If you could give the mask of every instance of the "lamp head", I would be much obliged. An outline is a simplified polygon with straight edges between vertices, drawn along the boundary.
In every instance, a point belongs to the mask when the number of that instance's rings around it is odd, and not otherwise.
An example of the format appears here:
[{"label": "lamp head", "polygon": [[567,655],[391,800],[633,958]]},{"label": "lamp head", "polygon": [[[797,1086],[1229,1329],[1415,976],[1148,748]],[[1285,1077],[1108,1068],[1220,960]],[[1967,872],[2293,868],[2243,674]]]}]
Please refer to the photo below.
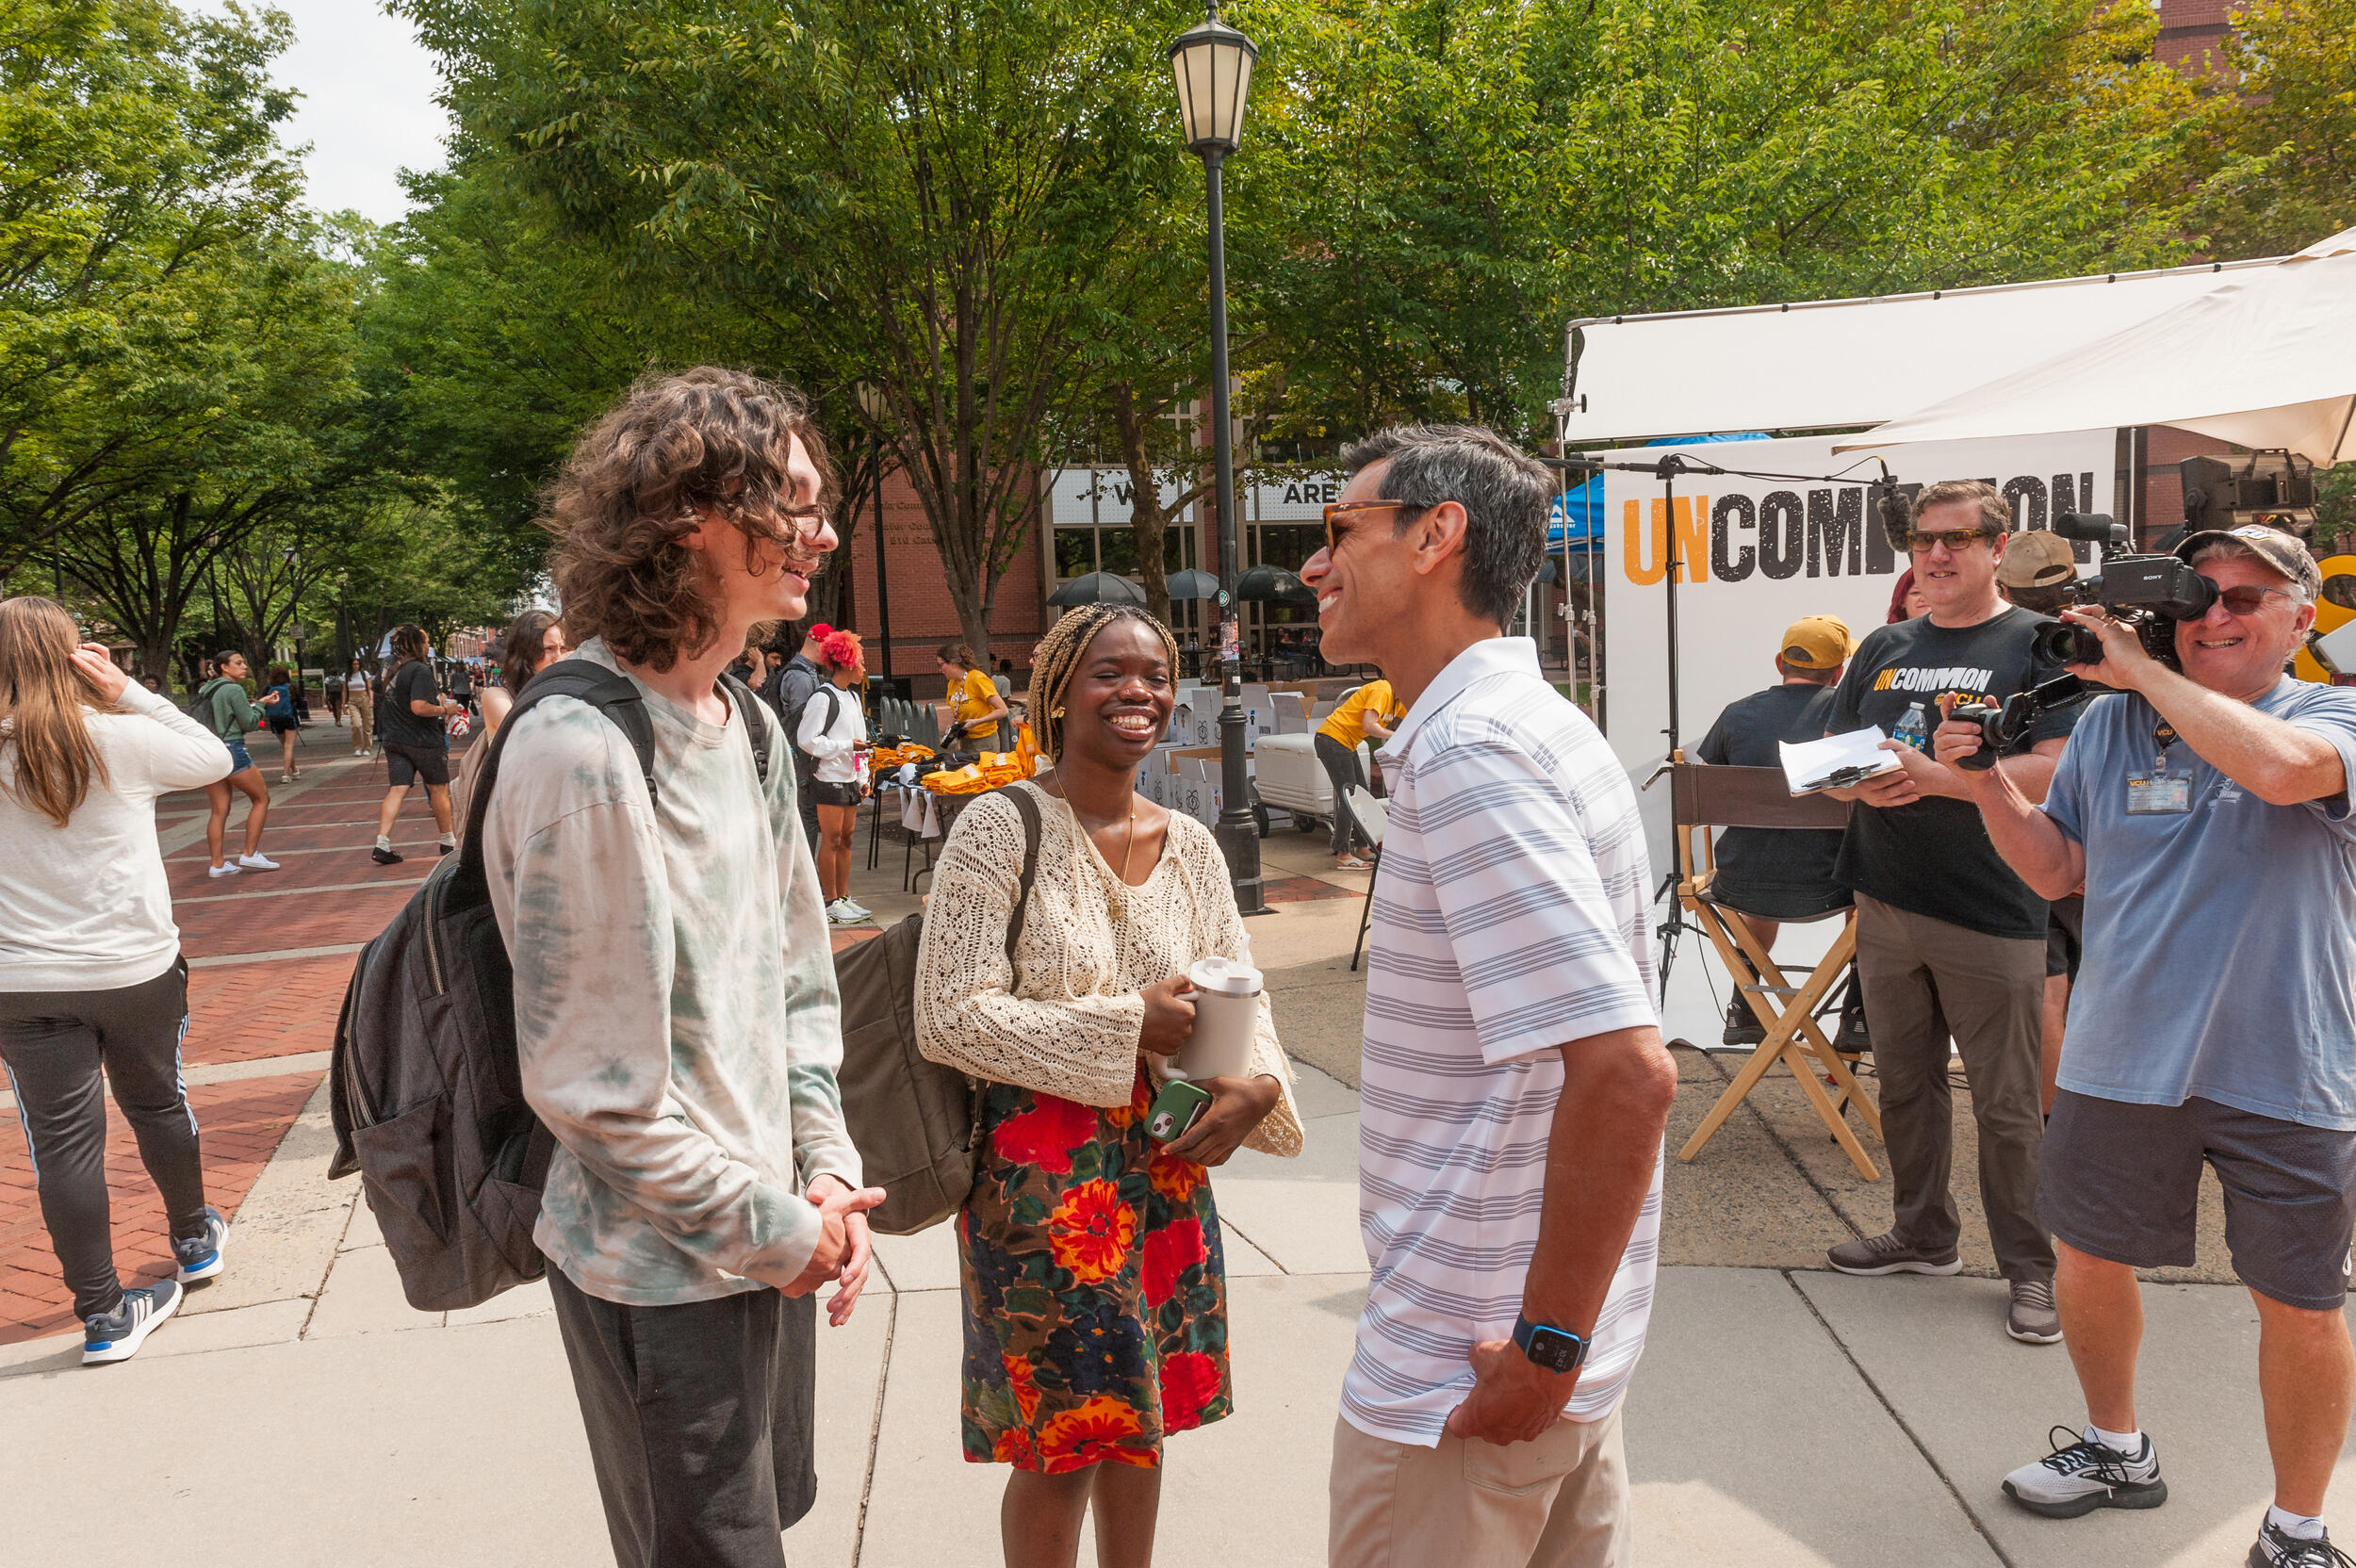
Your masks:
[{"label": "lamp head", "polygon": [[1252,74],[1259,51],[1246,35],[1218,19],[1215,4],[1203,22],[1181,34],[1168,49],[1189,151],[1231,153],[1239,146]]}]

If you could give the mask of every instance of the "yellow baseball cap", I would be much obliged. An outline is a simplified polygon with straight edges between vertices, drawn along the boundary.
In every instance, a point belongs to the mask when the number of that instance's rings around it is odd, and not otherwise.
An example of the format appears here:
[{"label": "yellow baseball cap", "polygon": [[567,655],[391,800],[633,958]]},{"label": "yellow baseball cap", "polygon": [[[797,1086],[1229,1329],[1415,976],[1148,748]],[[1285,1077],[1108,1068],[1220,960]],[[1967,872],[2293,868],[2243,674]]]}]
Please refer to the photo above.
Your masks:
[{"label": "yellow baseball cap", "polygon": [[1810,670],[1828,670],[1843,664],[1858,645],[1843,620],[1832,615],[1809,615],[1792,624],[1782,636],[1779,658],[1790,666]]}]

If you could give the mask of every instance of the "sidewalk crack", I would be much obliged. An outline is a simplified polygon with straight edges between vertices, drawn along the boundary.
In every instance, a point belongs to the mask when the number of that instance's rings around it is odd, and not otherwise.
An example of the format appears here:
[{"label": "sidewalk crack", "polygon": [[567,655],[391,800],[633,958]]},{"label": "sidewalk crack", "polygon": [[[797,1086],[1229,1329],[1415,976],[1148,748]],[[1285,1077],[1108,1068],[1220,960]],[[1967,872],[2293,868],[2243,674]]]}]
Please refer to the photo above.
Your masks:
[{"label": "sidewalk crack", "polygon": [[1862,1382],[1920,1455],[2003,1568],[2019,1568],[1920,1436],[1901,1413],[1804,1289],[1799,1286],[1791,1269],[1776,1269]]},{"label": "sidewalk crack", "polygon": [[871,1423],[870,1436],[856,1522],[850,1568],[858,1568],[863,1554],[864,1533],[875,1474],[886,1396],[891,1376],[899,1294],[896,1287],[890,1298],[881,1364]]}]

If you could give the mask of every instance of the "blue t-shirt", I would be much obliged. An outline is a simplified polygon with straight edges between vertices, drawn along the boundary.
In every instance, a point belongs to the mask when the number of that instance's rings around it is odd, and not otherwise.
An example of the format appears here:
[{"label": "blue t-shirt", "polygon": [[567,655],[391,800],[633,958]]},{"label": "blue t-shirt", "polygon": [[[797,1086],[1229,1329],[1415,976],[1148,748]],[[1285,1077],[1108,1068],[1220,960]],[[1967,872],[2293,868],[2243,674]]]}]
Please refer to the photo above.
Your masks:
[{"label": "blue t-shirt", "polygon": [[[2058,1085],[2080,1094],[2135,1103],[2174,1105],[2195,1096],[2273,1119],[2356,1132],[2356,828],[2348,793],[2293,806],[2273,806],[2242,789],[2177,740],[2167,748],[2167,773],[2189,777],[2189,812],[2129,815],[2127,780],[2152,776],[2160,714],[2139,695],[2122,694],[2095,699],[2069,739],[2043,809],[2086,853],[2084,963],[2070,999]],[[2356,691],[2284,679],[2254,707],[2331,743],[2356,781]]]}]

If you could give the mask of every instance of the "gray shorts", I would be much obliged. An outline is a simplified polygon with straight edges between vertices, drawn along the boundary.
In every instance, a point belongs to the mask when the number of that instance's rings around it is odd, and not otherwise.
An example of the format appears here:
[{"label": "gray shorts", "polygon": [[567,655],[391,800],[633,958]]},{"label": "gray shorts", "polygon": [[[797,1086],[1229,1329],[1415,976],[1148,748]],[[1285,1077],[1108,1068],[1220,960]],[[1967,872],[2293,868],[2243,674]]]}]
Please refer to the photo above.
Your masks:
[{"label": "gray shorts", "polygon": [[2356,1135],[2268,1118],[2194,1097],[2174,1107],[2123,1102],[2062,1089],[2045,1133],[2039,1177],[2038,1215],[2058,1239],[2089,1255],[2138,1267],[2184,1266],[2194,1264],[2199,1180],[2203,1162],[2215,1169],[2223,1189],[2228,1250],[2236,1275],[2253,1290],[2290,1306],[2320,1311],[2338,1310],[2348,1291],[2351,1233],[2356,1231]]}]

